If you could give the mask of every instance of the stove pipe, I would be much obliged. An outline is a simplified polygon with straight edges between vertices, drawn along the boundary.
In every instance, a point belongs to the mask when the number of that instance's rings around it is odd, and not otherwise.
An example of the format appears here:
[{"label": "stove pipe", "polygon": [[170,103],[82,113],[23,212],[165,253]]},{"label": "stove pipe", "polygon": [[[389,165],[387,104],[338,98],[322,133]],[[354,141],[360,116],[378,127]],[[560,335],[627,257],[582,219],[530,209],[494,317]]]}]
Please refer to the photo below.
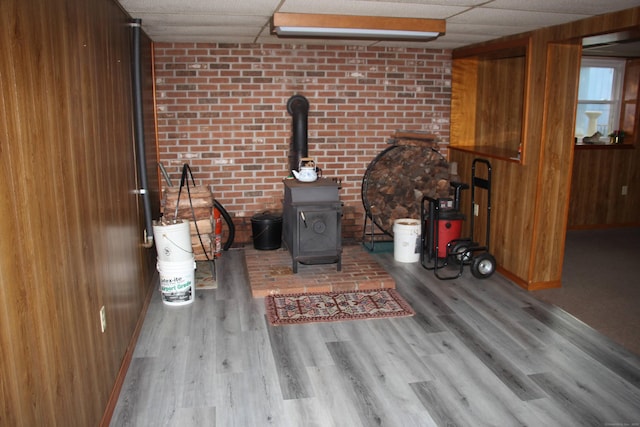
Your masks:
[{"label": "stove pipe", "polygon": [[289,170],[297,170],[299,166],[301,158],[308,157],[307,123],[309,107],[309,102],[303,95],[294,95],[287,101],[287,111],[292,115],[293,137],[290,145],[289,162]]}]

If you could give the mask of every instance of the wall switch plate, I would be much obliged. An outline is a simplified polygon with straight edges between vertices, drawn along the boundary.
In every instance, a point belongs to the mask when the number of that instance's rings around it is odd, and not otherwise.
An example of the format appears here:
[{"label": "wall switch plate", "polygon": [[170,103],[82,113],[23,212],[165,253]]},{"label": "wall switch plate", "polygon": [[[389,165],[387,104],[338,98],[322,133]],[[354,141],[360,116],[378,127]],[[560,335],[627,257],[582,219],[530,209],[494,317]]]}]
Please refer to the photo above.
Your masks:
[{"label": "wall switch plate", "polygon": [[102,333],[104,333],[106,329],[106,313],[105,306],[102,306],[100,309],[100,313],[101,329]]},{"label": "wall switch plate", "polygon": [[628,186],[626,185],[624,185],[622,186],[621,195],[627,195],[628,191]]},{"label": "wall switch plate", "polygon": [[479,205],[474,203],[473,208],[474,206],[474,216],[479,216]]}]

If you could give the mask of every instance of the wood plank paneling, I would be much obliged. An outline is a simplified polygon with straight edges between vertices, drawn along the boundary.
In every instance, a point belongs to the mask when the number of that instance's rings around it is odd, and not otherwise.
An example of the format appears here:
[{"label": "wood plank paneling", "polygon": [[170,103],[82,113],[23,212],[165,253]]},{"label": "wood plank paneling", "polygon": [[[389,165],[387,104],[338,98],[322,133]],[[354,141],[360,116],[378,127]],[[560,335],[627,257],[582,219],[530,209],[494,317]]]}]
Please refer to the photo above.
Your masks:
[{"label": "wood plank paneling", "polygon": [[[128,19],[114,2],[73,0],[65,3],[7,0],[0,5],[0,103],[0,166],[2,181],[0,188],[0,234],[0,300],[0,346],[2,351],[0,425],[48,425],[98,425],[141,311],[154,272],[148,266],[155,253],[141,246],[142,238],[139,202],[131,190],[138,187],[133,154],[130,69],[130,30],[126,25]],[[100,331],[99,307],[106,307],[107,329],[104,334]]]},{"label": "wood plank paneling", "polygon": [[[568,225],[571,228],[590,228],[632,225],[640,223],[640,189],[638,184],[640,177],[640,154],[637,129],[640,118],[637,106],[640,102],[638,88],[640,81],[640,59],[627,60],[620,128],[626,131],[625,146],[575,146]],[[622,194],[622,186],[627,186],[627,195]]]},{"label": "wood plank paneling", "polygon": [[478,96],[481,108],[476,113],[476,146],[492,146],[507,149],[515,154],[521,141],[523,125],[524,94],[526,71],[526,64],[525,55],[480,61],[480,71],[478,77]]},{"label": "wood plank paneling", "polygon": [[637,107],[640,105],[640,59],[630,59],[626,61],[621,110],[620,115],[620,124],[619,129],[622,129],[626,134],[624,143],[636,143],[638,139],[638,128],[640,128],[640,108]]},{"label": "wood plank paneling", "polygon": [[[471,161],[474,157],[490,157],[494,170],[494,196],[491,236],[493,253],[496,257],[499,269],[525,288],[532,289],[559,285],[568,216],[576,214],[574,208],[569,208],[572,162],[577,78],[576,69],[580,39],[585,36],[611,32],[640,25],[640,8],[636,8],[532,32],[528,60],[531,65],[526,80],[529,96],[524,98],[524,140],[522,157],[525,161],[519,164],[504,157],[479,150],[472,152],[454,147],[467,144],[472,126],[477,127],[476,118],[467,115],[470,109],[465,106],[459,109],[456,103],[456,82],[465,82],[468,78],[477,80],[477,72],[460,75],[453,74],[452,91],[452,121],[461,120],[459,124],[452,123],[450,159],[459,163],[458,171],[463,178],[470,175]],[[599,162],[598,167],[611,173],[595,183],[598,196],[574,202],[575,209],[604,210],[607,224],[637,222],[639,172],[637,149],[625,159],[614,158],[612,153],[604,154],[611,162],[606,166]],[[485,55],[493,49],[499,52],[507,44],[523,36],[517,35],[453,51],[453,69],[463,74],[467,58],[480,53]],[[602,172],[590,172],[591,167],[580,167],[574,171],[574,188],[576,179],[589,180]],[[623,200],[606,198],[615,192],[619,192],[623,181],[628,181],[629,195]],[[581,162],[586,153],[576,152],[576,162]],[[478,115],[483,111],[482,100],[478,99]]]},{"label": "wood plank paneling", "polygon": [[[606,147],[609,149],[576,149],[574,157],[568,227],[573,228],[593,228],[607,226],[620,226],[636,224],[640,223],[640,190],[638,186],[640,179],[639,173],[640,155],[640,149],[621,149]],[[628,191],[626,195],[622,195],[622,186],[627,186]]]},{"label": "wood plank paneling", "polygon": [[478,83],[478,70],[479,62],[477,58],[462,58],[454,61],[452,67],[451,121],[450,130],[450,142],[457,141],[457,145],[466,146],[471,146],[475,145],[476,137],[476,114]]},{"label": "wood plank paneling", "polygon": [[536,200],[534,215],[534,244],[531,256],[529,278],[530,288],[560,286],[560,280],[564,255],[564,239],[568,206],[573,146],[572,142],[574,133],[573,126],[576,108],[581,56],[581,45],[577,43],[549,43],[547,48],[544,101],[544,115],[542,125],[541,154],[537,179]]}]

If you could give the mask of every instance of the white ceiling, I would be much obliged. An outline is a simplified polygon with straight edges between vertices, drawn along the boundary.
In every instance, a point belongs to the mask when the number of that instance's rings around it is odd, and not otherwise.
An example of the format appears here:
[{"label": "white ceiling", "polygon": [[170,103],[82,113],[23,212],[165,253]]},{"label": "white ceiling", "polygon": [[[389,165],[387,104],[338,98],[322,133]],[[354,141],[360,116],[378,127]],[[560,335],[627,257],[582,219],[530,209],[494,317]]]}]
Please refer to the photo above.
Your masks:
[{"label": "white ceiling", "polygon": [[[270,34],[269,21],[274,12],[314,13],[446,19],[446,34],[436,40],[427,42],[430,49],[451,49],[508,35],[578,20],[592,16],[640,6],[640,0],[117,0],[132,17],[141,19],[143,28],[153,41],[162,42],[268,43],[319,43],[323,41],[280,40]],[[344,44],[376,44],[386,46],[425,46],[425,42],[345,42]]]}]

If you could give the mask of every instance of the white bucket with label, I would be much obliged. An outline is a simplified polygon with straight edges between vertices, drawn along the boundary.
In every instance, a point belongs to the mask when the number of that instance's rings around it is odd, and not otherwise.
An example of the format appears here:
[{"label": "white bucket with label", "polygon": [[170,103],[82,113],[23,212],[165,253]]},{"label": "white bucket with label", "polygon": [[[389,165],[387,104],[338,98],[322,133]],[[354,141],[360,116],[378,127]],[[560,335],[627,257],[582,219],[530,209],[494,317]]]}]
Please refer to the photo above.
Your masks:
[{"label": "white bucket with label", "polygon": [[175,262],[157,260],[157,269],[159,273],[160,283],[160,288],[163,303],[167,305],[185,305],[193,302],[195,295],[195,274],[196,264],[193,255],[191,260]]},{"label": "white bucket with label", "polygon": [[159,221],[154,221],[153,228],[154,239],[157,251],[157,256],[159,261],[174,262],[188,261],[193,259],[193,253],[189,221],[179,219],[168,223],[164,223]]},{"label": "white bucket with label", "polygon": [[411,263],[419,261],[420,257],[420,221],[416,219],[406,218],[394,220],[393,233],[394,231],[394,259],[399,262]]}]

